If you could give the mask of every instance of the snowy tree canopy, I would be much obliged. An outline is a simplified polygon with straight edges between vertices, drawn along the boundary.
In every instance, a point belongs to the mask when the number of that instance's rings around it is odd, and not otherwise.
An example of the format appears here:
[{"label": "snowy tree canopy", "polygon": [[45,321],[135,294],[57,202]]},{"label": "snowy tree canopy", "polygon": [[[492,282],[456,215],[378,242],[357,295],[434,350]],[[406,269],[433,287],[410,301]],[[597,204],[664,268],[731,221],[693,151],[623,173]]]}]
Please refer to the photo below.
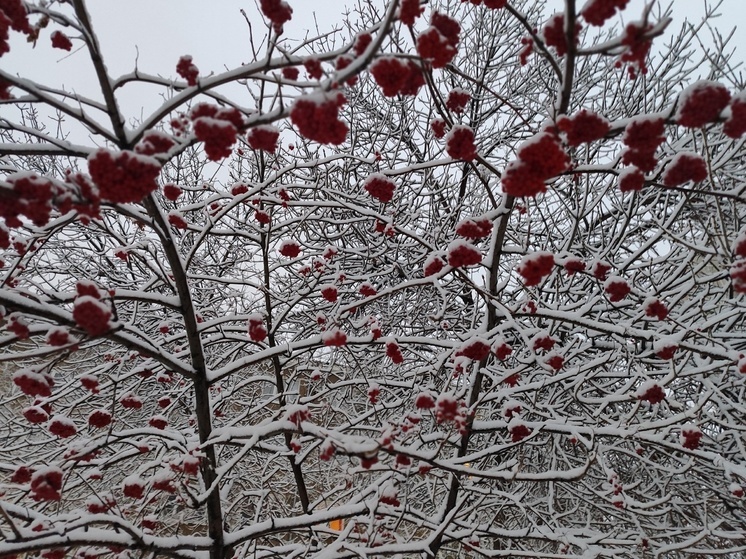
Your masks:
[{"label": "snowy tree canopy", "polygon": [[[0,557],[347,558],[372,557],[667,558],[741,556],[746,550],[746,228],[746,93],[724,44],[703,48],[699,24],[674,30],[669,11],[655,1],[634,14],[627,0],[536,2],[525,0],[394,0],[359,3],[339,30],[301,37],[288,34],[295,0],[248,3],[245,63],[205,73],[198,58],[185,52],[167,69],[111,74],[85,0],[51,2],[0,0],[0,58],[11,60],[23,39],[34,43],[32,66],[70,55],[86,61],[63,87],[0,68]],[[131,115],[123,107],[142,96],[144,109]],[[98,85],[94,94],[75,88],[84,79]]]}]

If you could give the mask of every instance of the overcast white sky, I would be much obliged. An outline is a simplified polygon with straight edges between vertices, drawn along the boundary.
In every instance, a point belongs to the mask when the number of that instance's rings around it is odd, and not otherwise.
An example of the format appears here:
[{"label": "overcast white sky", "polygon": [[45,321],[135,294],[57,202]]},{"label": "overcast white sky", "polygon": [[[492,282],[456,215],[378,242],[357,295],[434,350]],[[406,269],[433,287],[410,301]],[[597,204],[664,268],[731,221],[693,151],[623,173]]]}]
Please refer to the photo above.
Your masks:
[{"label": "overcast white sky", "polygon": [[[191,54],[202,74],[233,67],[251,59],[247,24],[239,12],[242,7],[253,20],[255,37],[263,35],[264,31],[254,0],[220,0],[216,2],[201,0],[90,0],[88,4],[112,74],[119,75],[132,71],[137,60],[138,67],[144,72],[174,77],[176,60],[183,54]],[[36,78],[49,85],[63,85],[82,93],[95,93],[95,85],[86,53],[82,51],[69,54],[50,48],[48,34],[42,37],[34,52],[26,43],[16,40],[12,42],[12,51],[3,57],[4,68],[28,77]],[[355,0],[288,0],[294,10],[293,20],[286,28],[286,36],[302,38],[306,33],[315,34],[315,20],[322,32],[329,31],[343,20],[344,6],[355,5]],[[723,32],[739,26],[734,43],[740,51],[740,60],[746,60],[746,0],[723,0],[719,12],[723,14],[716,22]],[[675,0],[674,23],[667,34],[672,35],[686,17],[698,22],[704,12],[705,0]],[[124,108],[130,117],[139,118],[137,107],[147,98],[150,109],[158,100],[156,90],[152,89],[127,100]],[[636,19],[644,4],[643,0],[634,0],[624,14],[627,19]],[[548,0],[549,7],[563,8],[564,0]],[[373,0],[373,4],[382,4],[385,0]]]}]

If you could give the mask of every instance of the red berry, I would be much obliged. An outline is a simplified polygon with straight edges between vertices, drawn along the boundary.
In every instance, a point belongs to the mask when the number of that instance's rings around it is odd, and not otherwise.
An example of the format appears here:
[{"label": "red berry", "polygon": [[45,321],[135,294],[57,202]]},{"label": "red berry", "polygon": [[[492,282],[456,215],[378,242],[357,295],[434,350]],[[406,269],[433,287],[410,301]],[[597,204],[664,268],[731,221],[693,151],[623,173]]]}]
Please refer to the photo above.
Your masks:
[{"label": "red berry", "polygon": [[73,45],[68,36],[60,31],[54,31],[51,35],[51,42],[53,47],[59,49],[69,51],[71,50]]},{"label": "red berry", "polygon": [[516,270],[521,275],[526,286],[533,286],[537,285],[547,276],[552,272],[555,262],[553,254],[546,252],[538,252],[532,254],[526,255],[521,261]]},{"label": "red berry", "polygon": [[192,62],[192,57],[188,55],[185,55],[180,57],[176,67],[176,71],[182,78],[186,80],[189,86],[193,86],[197,85],[197,79],[199,74],[199,70]]},{"label": "red berry", "polygon": [[731,95],[727,88],[721,84],[706,80],[700,80],[685,89],[679,98],[675,119],[679,125],[690,128],[698,128],[717,120],[720,114],[730,101]]}]

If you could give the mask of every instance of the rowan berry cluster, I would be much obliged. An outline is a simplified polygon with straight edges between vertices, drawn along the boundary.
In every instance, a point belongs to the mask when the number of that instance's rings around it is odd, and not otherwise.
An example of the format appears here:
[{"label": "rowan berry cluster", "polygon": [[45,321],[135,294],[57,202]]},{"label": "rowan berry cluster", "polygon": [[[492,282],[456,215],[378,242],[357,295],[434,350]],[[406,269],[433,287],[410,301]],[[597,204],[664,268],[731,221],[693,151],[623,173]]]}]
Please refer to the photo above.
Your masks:
[{"label": "rowan berry cluster", "polygon": [[447,250],[448,258],[448,264],[453,267],[465,267],[475,265],[481,263],[482,259],[482,253],[475,247],[466,241],[454,240],[449,245]]},{"label": "rowan berry cluster", "polygon": [[[563,56],[568,53],[568,48],[565,30],[565,20],[564,13],[559,12],[549,18],[542,31],[543,38],[546,45],[554,48],[559,56]],[[574,21],[574,40],[576,46],[582,26],[579,21]]]},{"label": "rowan berry cluster", "polygon": [[554,255],[547,252],[537,252],[525,256],[515,270],[521,275],[526,286],[534,286],[539,284],[543,279],[551,273],[555,263]]},{"label": "rowan berry cluster", "polygon": [[349,127],[339,119],[339,108],[346,103],[346,99],[341,92],[332,92],[304,96],[297,99],[292,108],[290,114],[291,121],[298,129],[301,135],[308,139],[321,143],[337,145],[342,144],[346,138]]},{"label": "rowan berry cluster", "polygon": [[370,67],[370,72],[378,85],[382,88],[383,96],[392,97],[399,95],[416,95],[419,90],[425,83],[421,68],[414,61],[408,60],[404,61],[392,56],[386,56],[376,60]]},{"label": "rowan berry cluster", "polygon": [[262,12],[272,24],[273,31],[278,35],[282,33],[284,24],[292,19],[292,9],[288,3],[282,0],[260,0],[260,7]]},{"label": "rowan berry cluster", "polygon": [[443,68],[453,60],[457,53],[457,46],[459,42],[460,25],[455,19],[436,11],[432,13],[430,25],[417,39],[417,51],[421,58],[429,60],[433,68]]},{"label": "rowan berry cluster", "polygon": [[89,173],[98,190],[101,200],[117,203],[138,203],[146,196],[157,189],[156,179],[162,167],[158,161],[148,156],[142,155],[129,151],[122,151],[115,153],[105,149],[98,149],[88,159]]},{"label": "rowan berry cluster", "polygon": [[663,175],[662,180],[664,185],[671,187],[679,186],[687,182],[691,181],[696,183],[704,181],[708,176],[707,166],[705,160],[700,156],[694,153],[688,152],[679,152],[672,159]]},{"label": "rowan berry cluster", "polygon": [[54,31],[51,35],[51,39],[52,47],[55,48],[67,51],[71,50],[73,45],[68,36],[60,31]]},{"label": "rowan berry cluster", "polygon": [[563,116],[557,120],[557,128],[565,134],[568,146],[576,147],[584,143],[588,143],[602,138],[610,131],[611,127],[610,123],[606,119],[595,113],[586,109],[583,109],[571,117]]},{"label": "rowan berry cluster", "polygon": [[250,147],[255,150],[262,150],[274,154],[278,146],[279,135],[279,131],[275,126],[269,125],[260,125],[251,129],[247,136],[247,140]]},{"label": "rowan berry cluster", "polygon": [[446,147],[447,154],[452,158],[457,160],[470,161],[477,157],[477,151],[474,132],[470,127],[463,125],[455,125],[445,137]]},{"label": "rowan berry cluster", "polygon": [[502,187],[505,193],[512,196],[523,196],[534,197],[538,194],[546,191],[545,181],[565,171],[569,165],[569,158],[563,149],[556,135],[547,130],[536,135],[522,144],[519,148],[517,154],[517,159],[508,164],[502,178]]},{"label": "rowan berry cluster", "polygon": [[493,225],[492,221],[486,218],[477,219],[467,218],[458,223],[455,230],[456,234],[463,237],[473,239],[477,239],[486,237],[490,235],[492,231]]},{"label": "rowan berry cluster", "polygon": [[385,204],[392,200],[397,185],[390,179],[379,173],[375,173],[368,178],[363,185],[365,190],[374,198]]}]

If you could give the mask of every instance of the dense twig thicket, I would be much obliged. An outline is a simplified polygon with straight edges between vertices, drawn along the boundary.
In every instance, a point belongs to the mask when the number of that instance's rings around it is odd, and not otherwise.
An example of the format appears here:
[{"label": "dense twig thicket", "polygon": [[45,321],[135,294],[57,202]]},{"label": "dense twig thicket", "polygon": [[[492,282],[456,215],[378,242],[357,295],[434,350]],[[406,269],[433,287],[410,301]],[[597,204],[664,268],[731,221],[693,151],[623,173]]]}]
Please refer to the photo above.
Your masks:
[{"label": "dense twig thicket", "polygon": [[[293,10],[284,0],[259,1],[266,30],[249,63],[207,76],[189,55],[173,61],[171,75],[110,75],[85,0],[47,2],[0,0],[0,55],[10,58],[19,35],[88,58],[87,70],[100,86],[95,97],[64,90],[0,70],[0,533],[0,556],[229,558],[478,557],[681,557],[739,555],[746,550],[746,356],[746,234],[741,232],[746,209],[746,97],[723,44],[702,51],[703,24],[672,32],[669,15],[652,1],[642,14],[630,14],[625,0],[547,2],[491,0],[362,2],[341,32],[298,42],[283,34]],[[152,114],[128,115],[119,106],[133,86],[145,83],[164,101]]]}]

